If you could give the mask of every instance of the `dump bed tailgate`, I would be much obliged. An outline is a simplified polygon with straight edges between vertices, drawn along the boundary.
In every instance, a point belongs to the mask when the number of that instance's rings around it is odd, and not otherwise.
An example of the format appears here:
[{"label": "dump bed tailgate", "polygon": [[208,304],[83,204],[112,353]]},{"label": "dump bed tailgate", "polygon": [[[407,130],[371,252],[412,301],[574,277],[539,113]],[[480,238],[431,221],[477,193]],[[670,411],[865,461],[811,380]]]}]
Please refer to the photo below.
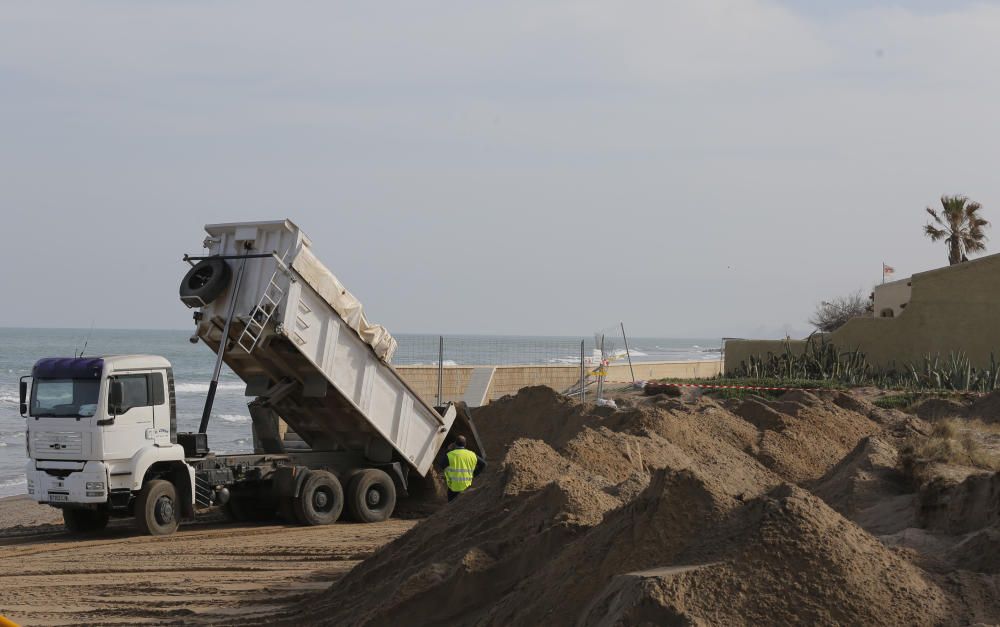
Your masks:
[{"label": "dump bed tailgate", "polygon": [[[347,450],[361,452],[374,461],[401,460],[425,476],[455,420],[455,410],[451,407],[441,415],[412,390],[388,362],[396,342],[383,327],[368,322],[360,304],[310,250],[310,241],[294,223],[285,221],[206,225],[208,255],[234,256],[250,252],[275,254],[247,260],[230,330],[230,344],[224,356],[225,363],[248,384],[248,395],[261,397],[258,406],[273,410],[315,450]],[[202,307],[197,333],[206,344],[217,351],[234,290],[232,283],[219,297]],[[235,277],[242,262],[238,259],[226,259]]]}]

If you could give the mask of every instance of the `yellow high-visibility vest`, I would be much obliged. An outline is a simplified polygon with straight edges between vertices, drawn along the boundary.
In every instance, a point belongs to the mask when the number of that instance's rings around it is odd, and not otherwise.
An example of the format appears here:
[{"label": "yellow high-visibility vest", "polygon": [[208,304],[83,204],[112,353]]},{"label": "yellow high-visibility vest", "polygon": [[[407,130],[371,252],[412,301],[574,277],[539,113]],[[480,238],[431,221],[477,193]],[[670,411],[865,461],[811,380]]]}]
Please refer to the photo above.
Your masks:
[{"label": "yellow high-visibility vest", "polygon": [[479,459],[475,453],[463,448],[457,448],[447,453],[448,465],[444,472],[447,488],[453,492],[461,492],[469,488],[472,484],[474,472]]}]

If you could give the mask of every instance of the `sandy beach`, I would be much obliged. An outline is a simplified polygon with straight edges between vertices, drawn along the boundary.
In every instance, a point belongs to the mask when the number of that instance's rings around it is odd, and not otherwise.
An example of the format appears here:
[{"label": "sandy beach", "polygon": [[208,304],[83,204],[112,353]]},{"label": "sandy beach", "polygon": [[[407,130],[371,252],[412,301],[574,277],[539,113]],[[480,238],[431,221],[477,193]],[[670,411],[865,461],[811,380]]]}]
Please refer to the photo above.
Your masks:
[{"label": "sandy beach", "polygon": [[0,613],[24,625],[231,624],[278,613],[302,600],[304,595],[324,589],[376,549],[411,528],[415,521],[395,520],[373,525],[343,523],[324,527],[307,527],[278,524],[241,524],[220,522],[218,517],[183,526],[174,536],[154,538],[137,534],[128,520],[113,521],[105,532],[82,538],[63,532],[59,511],[22,497],[0,498]]}]

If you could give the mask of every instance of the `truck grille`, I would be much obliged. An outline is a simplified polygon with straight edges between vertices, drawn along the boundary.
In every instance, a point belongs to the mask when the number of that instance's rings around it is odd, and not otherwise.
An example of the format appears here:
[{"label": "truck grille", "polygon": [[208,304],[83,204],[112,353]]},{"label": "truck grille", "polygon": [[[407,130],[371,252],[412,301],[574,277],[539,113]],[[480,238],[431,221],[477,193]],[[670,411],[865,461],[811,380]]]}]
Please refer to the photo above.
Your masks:
[{"label": "truck grille", "polygon": [[77,432],[46,432],[32,431],[32,447],[35,454],[38,458],[80,456],[82,452],[83,433]]}]

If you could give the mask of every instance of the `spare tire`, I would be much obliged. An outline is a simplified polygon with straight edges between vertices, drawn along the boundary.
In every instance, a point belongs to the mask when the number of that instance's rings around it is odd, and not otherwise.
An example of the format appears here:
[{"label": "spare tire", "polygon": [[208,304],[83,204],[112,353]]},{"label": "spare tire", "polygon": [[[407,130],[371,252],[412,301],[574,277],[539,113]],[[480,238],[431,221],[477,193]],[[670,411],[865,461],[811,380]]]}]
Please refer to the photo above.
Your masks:
[{"label": "spare tire", "polygon": [[213,257],[202,260],[190,269],[181,282],[179,290],[180,300],[190,308],[206,306],[217,299],[228,286],[231,278],[231,270],[228,264],[222,259]]}]

